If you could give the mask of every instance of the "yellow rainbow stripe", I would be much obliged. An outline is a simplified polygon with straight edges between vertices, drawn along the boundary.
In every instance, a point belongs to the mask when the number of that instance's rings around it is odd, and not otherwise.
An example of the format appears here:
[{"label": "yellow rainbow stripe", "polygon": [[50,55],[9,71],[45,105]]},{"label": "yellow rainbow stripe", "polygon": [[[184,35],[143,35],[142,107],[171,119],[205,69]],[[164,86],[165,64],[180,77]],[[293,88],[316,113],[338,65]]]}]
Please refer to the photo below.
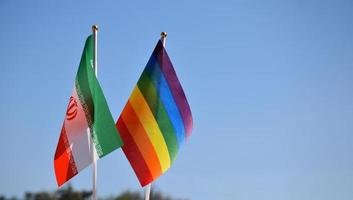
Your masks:
[{"label": "yellow rainbow stripe", "polygon": [[150,109],[141,92],[137,86],[136,85],[130,97],[129,101],[131,104],[140,121],[144,128],[155,150],[160,162],[162,170],[162,172],[165,172],[170,166],[170,159],[167,146],[160,129]]}]

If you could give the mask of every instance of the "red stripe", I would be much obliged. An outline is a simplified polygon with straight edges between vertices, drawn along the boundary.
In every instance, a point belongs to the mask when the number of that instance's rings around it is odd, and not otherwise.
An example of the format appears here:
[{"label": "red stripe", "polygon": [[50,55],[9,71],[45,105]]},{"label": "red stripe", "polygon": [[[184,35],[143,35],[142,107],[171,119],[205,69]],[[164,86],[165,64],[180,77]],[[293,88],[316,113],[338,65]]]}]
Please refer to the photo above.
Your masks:
[{"label": "red stripe", "polygon": [[66,182],[78,173],[75,165],[73,157],[68,141],[65,128],[64,129],[65,124],[64,124],[61,132],[54,158],[54,167],[58,186],[60,186]]},{"label": "red stripe", "polygon": [[162,171],[159,159],[156,150],[151,142],[147,132],[146,131],[137,114],[134,110],[129,100],[126,105],[121,115],[121,117],[123,120],[134,142],[140,151],[140,152],[146,163],[150,171],[153,178],[155,179],[161,175]]},{"label": "red stripe", "polygon": [[153,178],[145,161],[142,155],[130,134],[122,118],[120,117],[117,122],[116,126],[124,143],[123,147],[122,148],[134,171],[137,176],[142,187],[148,184],[153,181]]}]

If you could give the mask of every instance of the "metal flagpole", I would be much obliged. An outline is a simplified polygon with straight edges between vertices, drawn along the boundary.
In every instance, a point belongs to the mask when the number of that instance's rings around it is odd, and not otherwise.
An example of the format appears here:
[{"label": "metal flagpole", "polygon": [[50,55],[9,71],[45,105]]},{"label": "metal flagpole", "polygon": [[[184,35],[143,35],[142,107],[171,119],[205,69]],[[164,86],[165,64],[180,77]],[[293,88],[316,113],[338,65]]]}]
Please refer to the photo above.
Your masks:
[{"label": "metal flagpole", "polygon": [[145,189],[145,200],[149,200],[150,198],[151,184],[153,183],[151,183],[147,185]]},{"label": "metal flagpole", "polygon": [[[149,200],[150,198],[151,187],[152,183],[151,183],[147,185],[145,189],[145,200]],[[160,39],[164,47],[165,47],[166,40],[167,34],[166,32],[161,32],[161,39]]]},{"label": "metal flagpole", "polygon": [[92,28],[94,39],[94,55],[93,62],[94,60],[94,65],[93,65],[96,77],[97,77],[97,67],[98,69],[97,62],[97,41],[98,27],[97,25],[93,25]]},{"label": "metal flagpole", "polygon": [[160,39],[164,47],[165,47],[166,40],[167,34],[166,32],[161,32],[161,39]]},{"label": "metal flagpole", "polygon": [[[93,181],[92,196],[93,200],[96,200],[97,198],[96,193],[97,173],[97,168],[96,155],[92,145],[94,145],[92,137],[89,137],[91,142],[91,149],[93,164]],[[97,78],[97,67],[98,69],[97,62],[97,39],[98,27],[97,25],[93,25],[92,28],[94,39],[94,49],[93,64],[93,68],[96,76]]]}]

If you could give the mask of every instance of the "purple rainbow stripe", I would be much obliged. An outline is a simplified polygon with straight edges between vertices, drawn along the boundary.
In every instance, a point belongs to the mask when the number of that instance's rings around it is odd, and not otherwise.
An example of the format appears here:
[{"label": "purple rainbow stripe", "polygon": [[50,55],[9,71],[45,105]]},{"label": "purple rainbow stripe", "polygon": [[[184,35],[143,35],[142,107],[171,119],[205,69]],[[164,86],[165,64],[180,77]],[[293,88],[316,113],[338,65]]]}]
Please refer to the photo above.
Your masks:
[{"label": "purple rainbow stripe", "polygon": [[161,41],[159,40],[153,54],[157,59],[160,67],[168,83],[173,96],[182,117],[184,123],[186,135],[187,139],[191,134],[193,123],[191,111],[184,92],[182,88],[178,79],[175,71],[168,55]]}]

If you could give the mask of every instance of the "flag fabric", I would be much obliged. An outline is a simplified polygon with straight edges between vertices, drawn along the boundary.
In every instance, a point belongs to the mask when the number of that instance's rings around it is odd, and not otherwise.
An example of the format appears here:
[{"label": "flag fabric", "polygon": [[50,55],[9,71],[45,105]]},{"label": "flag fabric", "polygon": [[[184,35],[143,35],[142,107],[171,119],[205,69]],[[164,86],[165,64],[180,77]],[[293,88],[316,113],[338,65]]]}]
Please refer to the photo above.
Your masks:
[{"label": "flag fabric", "polygon": [[167,53],[161,41],[158,42],[146,66],[124,108],[116,124],[118,130],[124,143],[123,150],[142,186],[144,186],[152,182],[168,169],[176,158],[178,151],[186,139],[190,136],[192,127],[192,118],[191,111],[183,90]]},{"label": "flag fabric", "polygon": [[55,154],[54,161],[55,174],[58,185],[60,186],[77,174],[86,167],[93,162],[93,153],[95,154],[94,158],[97,159],[106,155],[121,146],[122,142],[109,109],[101,88],[95,75],[93,68],[93,58],[94,54],[93,45],[93,37],[92,35],[87,38],[81,59],[72,93],[70,98],[61,132]]}]

